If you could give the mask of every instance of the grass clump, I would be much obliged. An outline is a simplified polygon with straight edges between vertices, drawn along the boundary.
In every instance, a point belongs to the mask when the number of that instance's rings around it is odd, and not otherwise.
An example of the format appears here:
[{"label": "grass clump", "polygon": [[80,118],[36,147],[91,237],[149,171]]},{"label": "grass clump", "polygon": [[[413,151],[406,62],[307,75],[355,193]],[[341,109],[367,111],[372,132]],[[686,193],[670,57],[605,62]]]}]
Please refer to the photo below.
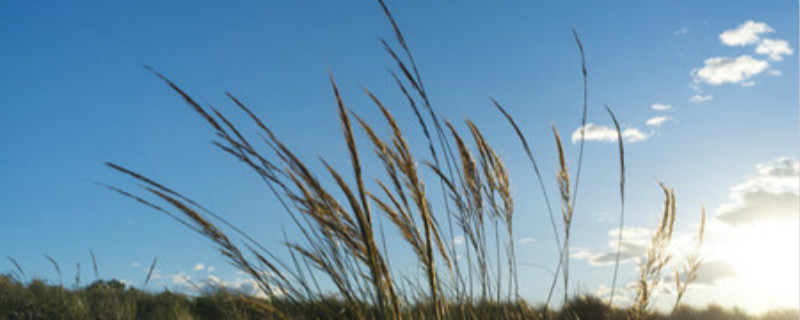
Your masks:
[{"label": "grass clump", "polygon": [[[250,300],[259,311],[276,318],[302,318],[309,311],[308,318],[399,319],[479,319],[592,318],[588,315],[616,318],[620,313],[631,319],[645,319],[656,314],[651,309],[651,297],[672,257],[667,252],[675,220],[675,198],[672,190],[662,185],[666,198],[663,217],[652,238],[652,246],[643,259],[635,304],[624,313],[595,298],[569,295],[570,230],[573,224],[583,158],[582,138],[575,172],[570,170],[558,131],[552,126],[559,159],[557,177],[562,229],[558,229],[549,197],[533,152],[516,121],[495,99],[490,100],[514,130],[537,176],[558,248],[558,264],[547,300],[541,308],[531,308],[520,298],[513,222],[516,215],[509,173],[503,161],[475,122],[465,119],[462,130],[436,112],[402,32],[383,1],[378,0],[394,32],[397,47],[380,40],[398,69],[390,73],[425,138],[427,155],[415,155],[405,133],[410,130],[398,123],[391,109],[371,91],[363,89],[382,117],[370,122],[348,107],[332,74],[330,80],[350,167],[338,170],[321,158],[322,172],[316,172],[261,119],[239,99],[228,93],[231,103],[250,120],[258,139],[251,138],[244,126],[232,122],[215,107],[203,107],[168,78],[154,70],[154,74],[170,86],[213,131],[217,138],[213,144],[258,175],[303,236],[299,239],[287,239],[288,259],[279,259],[274,248],[266,247],[218,214],[190,198],[138,172],[111,162],[107,165],[141,184],[143,195],[112,186],[106,187],[164,214],[211,240],[232,264],[255,280],[266,299]],[[380,221],[387,221],[414,254],[419,270],[408,275],[391,267]],[[676,311],[689,283],[695,279],[701,262],[699,255],[687,261],[677,283]],[[623,225],[625,200],[624,145],[619,138],[620,174],[620,235]],[[587,72],[583,46],[575,33],[581,60],[584,90],[582,129],[587,125]],[[564,301],[561,312],[548,309],[559,278],[563,283]],[[365,177],[365,164],[372,159],[384,171],[372,182]],[[460,259],[452,242],[458,233],[465,237],[464,259]],[[622,136],[615,114],[607,109],[617,129],[618,138]],[[330,283],[333,292],[320,289],[320,282]],[[618,254],[612,286],[612,300],[619,260]],[[431,179],[442,193],[429,191]],[[175,308],[192,308],[176,302]],[[387,128],[385,135],[375,128]],[[370,146],[372,156],[362,148]],[[216,313],[209,304],[207,313]]]}]

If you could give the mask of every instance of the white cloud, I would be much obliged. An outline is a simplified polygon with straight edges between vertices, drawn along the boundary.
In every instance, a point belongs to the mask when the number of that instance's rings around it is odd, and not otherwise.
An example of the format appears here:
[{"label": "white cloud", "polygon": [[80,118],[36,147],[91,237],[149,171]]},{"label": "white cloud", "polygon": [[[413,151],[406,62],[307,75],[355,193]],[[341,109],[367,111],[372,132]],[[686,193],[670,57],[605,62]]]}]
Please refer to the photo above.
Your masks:
[{"label": "white cloud", "polygon": [[672,109],[672,105],[670,104],[653,103],[651,107],[652,110],[661,111],[667,111]]},{"label": "white cloud", "polygon": [[[634,261],[645,253],[649,246],[650,236],[650,232],[647,228],[633,227],[625,227],[622,233],[622,241],[620,242],[620,263],[625,263]],[[611,250],[603,252],[594,252],[587,250],[577,250],[570,256],[574,258],[585,260],[592,266],[600,266],[613,265],[616,261],[618,237],[619,237],[619,229],[611,229],[608,234],[611,240],[608,245]]]},{"label": "white cloud", "polygon": [[705,59],[703,68],[695,68],[690,72],[695,82],[703,82],[708,84],[717,86],[727,83],[737,84],[744,83],[754,76],[766,70],[770,66],[767,61],[756,59],[748,55],[743,55],[736,58],[722,57],[716,57]]},{"label": "white cloud", "polygon": [[[705,95],[699,86],[703,83],[714,86],[719,86],[725,84],[738,84],[744,87],[754,86],[753,77],[766,71],[769,75],[779,75],[780,71],[770,69],[770,62],[766,59],[762,60],[748,55],[741,55],[737,57],[712,57],[704,60],[704,65],[691,70],[690,74],[693,80],[690,85],[695,94],[689,100],[694,103],[701,103],[712,99],[712,95]],[[784,56],[794,54],[787,40],[762,38],[766,34],[776,32],[766,23],[749,20],[734,29],[724,31],[719,36],[722,43],[729,46],[742,46],[757,45],[754,51],[758,54],[767,56],[770,61],[781,61]]]},{"label": "white cloud", "polygon": [[142,263],[137,262],[133,262],[131,265],[133,267],[137,268],[142,265],[140,264]]},{"label": "white cloud", "polygon": [[534,238],[530,237],[527,237],[519,239],[519,243],[523,245],[535,242],[537,240]]},{"label": "white cloud", "polygon": [[152,278],[154,280],[161,280],[158,282],[162,285],[166,285],[165,280],[170,284],[177,287],[182,288],[188,288],[193,285],[191,281],[191,276],[183,272],[174,273],[165,275],[157,270],[153,273]]},{"label": "white cloud", "polygon": [[709,95],[703,95],[699,93],[691,97],[690,97],[689,101],[695,103],[701,103],[709,101],[713,99],[713,96]]},{"label": "white cloud", "polygon": [[684,35],[688,33],[689,32],[689,28],[687,27],[682,27],[682,28],[675,31],[675,34],[678,35]]},{"label": "white cloud", "polygon": [[782,72],[778,70],[771,69],[767,71],[768,74],[774,76],[778,76],[782,75]]},{"label": "white cloud", "polygon": [[800,165],[797,160],[786,157],[782,157],[768,163],[757,165],[758,174],[731,188],[730,197],[731,201],[719,207],[716,213],[720,220],[730,224],[742,224],[765,220],[786,220],[797,219],[800,212]]},{"label": "white cloud", "polygon": [[205,269],[205,265],[202,263],[197,263],[193,268],[194,271],[201,271]]},{"label": "white cloud", "polygon": [[756,53],[766,55],[768,55],[771,60],[776,61],[781,61],[783,55],[791,55],[793,52],[787,41],[778,39],[763,39],[756,48]]},{"label": "white cloud", "polygon": [[656,116],[658,117],[653,117],[647,120],[646,123],[649,126],[654,126],[658,127],[665,122],[671,119],[670,117],[662,116]]},{"label": "white cloud", "polygon": [[[232,280],[225,280],[213,275],[208,275],[203,278],[197,279],[193,281],[193,277],[182,271],[176,273],[164,275],[156,269],[152,277],[153,280],[158,280],[159,285],[164,286],[172,286],[175,290],[184,292],[195,291],[202,293],[212,293],[221,290],[225,290],[261,298],[267,298],[266,294],[254,279],[241,272],[235,272],[238,276]],[[275,295],[282,295],[284,292],[279,288],[273,288]],[[264,272],[265,276],[269,276],[269,272]],[[203,269],[208,270],[211,267]]]},{"label": "white cloud", "polygon": [[[581,132],[584,131],[585,135],[584,139],[587,141],[614,142],[618,140],[618,135],[616,129],[607,126],[597,125],[589,123],[584,127],[580,127],[574,131],[571,137],[571,142],[576,143],[581,140]],[[646,140],[651,135],[642,132],[635,128],[627,128],[622,131],[622,136],[625,142],[631,143]]]},{"label": "white cloud", "polygon": [[[212,293],[220,290],[224,290],[243,294],[260,298],[268,298],[267,294],[263,291],[256,281],[248,277],[239,277],[231,281],[226,281],[214,276],[210,275],[205,278],[204,284],[200,288],[201,292],[206,293]],[[278,288],[273,288],[273,293],[278,296],[279,296],[285,293]]]},{"label": "white cloud", "polygon": [[761,22],[755,22],[751,20],[744,23],[735,29],[725,31],[719,35],[720,40],[726,45],[731,46],[740,46],[751,45],[759,42],[761,34],[775,32],[772,28],[765,23]]},{"label": "white cloud", "polygon": [[465,240],[465,238],[464,237],[459,235],[460,236],[455,236],[452,241],[453,244],[456,245],[460,245],[464,244]]}]

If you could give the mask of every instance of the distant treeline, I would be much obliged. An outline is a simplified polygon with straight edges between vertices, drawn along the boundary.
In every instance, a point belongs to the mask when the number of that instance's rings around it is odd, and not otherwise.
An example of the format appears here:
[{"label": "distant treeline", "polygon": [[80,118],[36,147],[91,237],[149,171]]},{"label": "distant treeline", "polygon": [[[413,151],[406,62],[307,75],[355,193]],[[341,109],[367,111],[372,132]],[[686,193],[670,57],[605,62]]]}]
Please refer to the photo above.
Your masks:
[{"label": "distant treeline", "polygon": [[[87,286],[78,288],[68,288],[58,285],[52,285],[38,279],[23,283],[8,275],[0,275],[0,319],[198,319],[284,319],[263,308],[264,303],[257,298],[223,290],[219,290],[196,296],[168,291],[155,293],[136,289],[116,280],[105,281],[99,280]],[[581,296],[572,299],[568,310],[551,310],[543,314],[541,308],[534,308],[522,302],[516,304],[480,303],[470,306],[451,304],[450,307],[464,312],[448,312],[455,319],[475,319],[474,315],[494,314],[500,320],[504,314],[524,315],[523,319],[540,319],[546,317],[552,319],[570,318],[589,319],[625,319],[629,311],[625,309],[611,309],[603,301],[591,296]],[[347,312],[353,306],[346,306],[343,300],[332,297],[324,300],[312,301],[272,301],[272,305],[282,305],[289,319],[357,319],[356,315]],[[800,315],[797,310],[774,311],[759,317],[749,315],[739,309],[725,309],[711,304],[703,309],[682,306],[671,315],[653,314],[651,319],[721,319],[796,320]],[[410,309],[426,309],[428,306],[417,306]],[[370,306],[363,306],[365,310],[370,310]]]}]

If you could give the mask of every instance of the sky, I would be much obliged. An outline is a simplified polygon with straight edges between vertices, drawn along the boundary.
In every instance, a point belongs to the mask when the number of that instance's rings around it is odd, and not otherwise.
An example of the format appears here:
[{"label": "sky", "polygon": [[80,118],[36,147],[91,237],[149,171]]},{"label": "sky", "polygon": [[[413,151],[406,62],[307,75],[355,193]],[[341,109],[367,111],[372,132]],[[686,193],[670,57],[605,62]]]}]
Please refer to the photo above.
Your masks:
[{"label": "sky", "polygon": [[[557,156],[550,125],[562,132],[570,166],[577,162],[583,95],[580,54],[572,34],[573,27],[584,46],[588,73],[588,123],[585,128],[585,156],[574,220],[571,265],[572,291],[607,296],[614,265],[609,261],[619,230],[617,134],[603,106],[608,105],[619,117],[626,154],[626,213],[623,237],[619,303],[625,304],[637,274],[635,259],[643,254],[664,205],[659,181],[675,189],[678,215],[673,250],[676,262],[692,252],[703,207],[708,212],[701,276],[685,298],[688,304],[738,306],[754,314],[781,307],[798,307],[800,299],[800,265],[798,133],[798,2],[702,1],[560,1],[458,2],[390,1],[388,5],[402,27],[437,112],[466,130],[461,120],[471,118],[479,125],[507,163],[517,203],[515,230],[523,297],[534,303],[544,300],[558,254],[534,175],[512,130],[488,99],[493,96],[513,115],[531,143],[551,194],[556,193]],[[211,207],[264,243],[275,246],[299,233],[257,176],[211,145],[213,133],[169,88],[142,65],[160,71],[203,104],[236,114],[225,92],[235,94],[265,120],[306,161],[323,156],[339,169],[348,167],[328,75],[332,72],[349,107],[371,120],[379,116],[362,89],[367,88],[387,102],[404,125],[416,124],[387,70],[394,67],[379,39],[393,40],[392,30],[376,2],[246,1],[226,4],[208,1],[64,2],[2,1],[0,13],[0,165],[0,273],[16,273],[15,260],[29,279],[37,277],[72,285],[77,272],[85,282],[94,279],[90,250],[96,255],[100,278],[116,278],[141,287],[153,258],[159,257],[149,289],[186,288],[186,280],[201,283],[210,278],[233,287],[245,287],[251,282],[231,267],[208,241],[165,216],[98,186],[95,181],[134,190],[137,185],[104,165],[108,160],[142,172]],[[666,287],[657,297],[657,304],[667,307],[672,300]],[[425,148],[421,134],[409,134],[416,148]],[[59,277],[45,254],[59,263],[64,274]],[[397,263],[411,263],[401,254]]]}]

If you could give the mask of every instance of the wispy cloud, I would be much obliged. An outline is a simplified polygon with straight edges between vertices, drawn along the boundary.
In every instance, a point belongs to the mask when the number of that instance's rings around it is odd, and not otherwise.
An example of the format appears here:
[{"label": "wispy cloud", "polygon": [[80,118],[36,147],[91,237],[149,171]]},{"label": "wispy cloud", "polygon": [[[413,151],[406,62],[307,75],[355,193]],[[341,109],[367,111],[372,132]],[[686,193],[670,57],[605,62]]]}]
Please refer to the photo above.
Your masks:
[{"label": "wispy cloud", "polygon": [[720,34],[719,37],[723,44],[730,46],[743,46],[755,44],[759,42],[761,33],[762,34],[775,32],[772,28],[765,23],[761,22],[756,22],[749,20],[739,26],[735,29],[727,30]]},{"label": "wispy cloud", "polygon": [[530,237],[526,237],[518,240],[519,243],[523,245],[535,242],[537,240],[534,238]]},{"label": "wispy cloud", "polygon": [[713,99],[713,96],[709,95],[704,95],[700,93],[698,93],[690,97],[689,101],[695,103],[701,103],[709,101]]},{"label": "wispy cloud", "polygon": [[[606,126],[588,123],[584,127],[580,127],[574,131],[571,137],[572,144],[581,141],[581,131],[585,132],[584,141],[613,142],[617,141],[619,137],[616,129]],[[622,131],[622,137],[624,141],[630,143],[647,140],[651,135],[641,132],[638,128],[627,128]]]},{"label": "wispy cloud", "polygon": [[670,117],[662,116],[658,116],[650,118],[646,121],[646,125],[651,126],[659,127],[660,126],[665,122],[672,119]]},{"label": "wispy cloud", "polygon": [[655,103],[651,105],[651,109],[653,110],[660,111],[665,111],[672,110],[672,105],[670,104]]},{"label": "wispy cloud", "polygon": [[201,271],[205,269],[205,265],[202,263],[197,263],[193,268],[194,271]]},{"label": "wispy cloud", "polygon": [[791,55],[793,52],[787,41],[779,39],[763,39],[756,48],[756,53],[769,56],[770,59],[774,61],[779,61],[783,60],[782,55]]},{"label": "wispy cloud", "polygon": [[705,60],[703,68],[696,68],[690,71],[695,83],[701,82],[716,86],[728,83],[735,84],[741,84],[745,83],[753,77],[765,71],[770,66],[767,61],[756,59],[748,55],[743,55],[736,58],[720,57],[714,57]]},{"label": "wispy cloud", "polygon": [[690,29],[687,27],[682,27],[674,32],[676,36],[677,35],[684,35],[688,33]]},{"label": "wispy cloud", "polygon": [[768,163],[756,165],[758,174],[731,188],[729,197],[731,201],[719,207],[716,213],[719,220],[731,224],[741,224],[764,220],[780,220],[797,219],[800,214],[800,165],[797,160],[786,157],[782,157]]}]

